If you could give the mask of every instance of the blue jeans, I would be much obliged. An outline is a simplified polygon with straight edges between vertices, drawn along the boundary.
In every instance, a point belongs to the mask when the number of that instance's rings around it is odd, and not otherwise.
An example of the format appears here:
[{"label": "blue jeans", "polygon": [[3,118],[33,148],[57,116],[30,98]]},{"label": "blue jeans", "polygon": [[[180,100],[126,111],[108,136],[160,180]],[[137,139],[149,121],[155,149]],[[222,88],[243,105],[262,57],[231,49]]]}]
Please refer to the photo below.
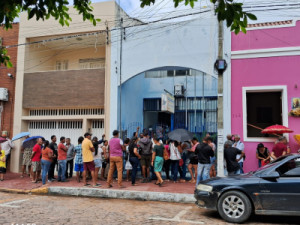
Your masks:
[{"label": "blue jeans", "polygon": [[179,164],[179,160],[171,160],[171,169],[172,177],[173,181],[177,181],[178,172]]},{"label": "blue jeans", "polygon": [[240,168],[240,174],[243,174],[244,173],[243,168],[243,162],[239,162]]},{"label": "blue jeans", "polygon": [[46,184],[46,178],[48,173],[49,167],[50,169],[51,162],[47,160],[43,160],[42,158],[41,162],[42,166],[42,183],[43,185]]},{"label": "blue jeans", "polygon": [[66,167],[67,160],[58,160],[58,181],[65,181],[66,177],[65,179]]},{"label": "blue jeans", "polygon": [[196,187],[200,182],[200,181],[209,179],[210,178],[209,174],[211,166],[211,164],[204,164],[198,163],[197,174],[197,178]]},{"label": "blue jeans", "polygon": [[132,166],[132,171],[131,180],[132,184],[135,184],[136,176],[138,170],[138,166],[140,162],[138,158],[136,157],[130,157],[130,159],[129,160]]}]

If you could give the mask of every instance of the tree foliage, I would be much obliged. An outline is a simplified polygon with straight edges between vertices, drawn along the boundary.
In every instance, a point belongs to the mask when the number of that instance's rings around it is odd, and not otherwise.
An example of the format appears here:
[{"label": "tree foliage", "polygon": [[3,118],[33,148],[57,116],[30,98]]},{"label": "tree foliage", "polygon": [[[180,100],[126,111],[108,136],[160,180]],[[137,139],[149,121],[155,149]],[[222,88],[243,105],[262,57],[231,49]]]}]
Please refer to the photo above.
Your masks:
[{"label": "tree foliage", "polygon": [[[256,16],[243,10],[243,4],[241,3],[236,2],[233,0],[210,0],[215,6],[215,12],[219,21],[226,21],[226,25],[231,28],[231,31],[234,31],[236,35],[237,34],[241,31],[246,34],[246,30],[248,23],[248,19],[253,20],[257,20]],[[174,6],[177,7],[180,3],[184,2],[185,5],[189,5],[193,8],[195,3],[199,0],[173,0],[174,2]],[[141,2],[141,7],[148,5],[148,6],[155,3],[155,0],[140,0]]]},{"label": "tree foliage", "polygon": [[[0,21],[6,29],[12,28],[12,24],[21,12],[27,12],[29,19],[35,18],[37,20],[43,20],[48,19],[51,17],[58,21],[62,26],[69,26],[69,24],[72,20],[68,12],[69,10],[69,4],[70,4],[68,0],[0,0]],[[94,25],[101,20],[100,19],[96,19],[93,14],[93,8],[91,5],[91,0],[74,0],[73,7],[77,10],[80,15],[82,15],[83,21],[90,20]],[[0,65],[3,64],[8,67],[12,66],[9,56],[7,56],[7,51],[4,47],[0,46]]]}]

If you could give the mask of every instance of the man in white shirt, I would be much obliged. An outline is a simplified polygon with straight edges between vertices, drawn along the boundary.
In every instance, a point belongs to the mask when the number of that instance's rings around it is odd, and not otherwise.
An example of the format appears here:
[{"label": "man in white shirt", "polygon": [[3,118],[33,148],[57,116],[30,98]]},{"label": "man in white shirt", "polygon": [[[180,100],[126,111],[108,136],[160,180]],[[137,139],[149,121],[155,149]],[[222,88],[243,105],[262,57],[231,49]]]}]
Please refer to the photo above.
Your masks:
[{"label": "man in white shirt", "polygon": [[11,150],[13,147],[14,149],[14,145],[10,139],[8,138],[6,133],[2,133],[2,137],[5,138],[6,138],[7,142],[6,140],[5,142],[1,143],[1,149],[5,151],[6,162],[6,166],[8,169],[8,162],[10,158]]},{"label": "man in white shirt", "polygon": [[[234,141],[233,147],[234,147],[244,152],[244,142],[243,144],[240,140],[240,136],[239,135],[235,135],[234,137],[235,143]],[[239,154],[236,158],[238,163],[239,163],[240,167],[240,173],[242,174],[244,173],[243,168],[243,164],[244,160],[243,155]]]}]

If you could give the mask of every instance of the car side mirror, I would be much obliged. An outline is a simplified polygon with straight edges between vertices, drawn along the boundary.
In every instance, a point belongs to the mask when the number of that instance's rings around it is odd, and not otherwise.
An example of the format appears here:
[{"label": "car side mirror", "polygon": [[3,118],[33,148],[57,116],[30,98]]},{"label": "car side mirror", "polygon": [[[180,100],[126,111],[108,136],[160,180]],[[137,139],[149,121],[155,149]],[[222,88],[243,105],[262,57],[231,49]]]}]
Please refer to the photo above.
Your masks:
[{"label": "car side mirror", "polygon": [[266,179],[276,179],[280,177],[279,173],[277,171],[273,171],[267,174],[263,174],[261,177],[261,178]]}]

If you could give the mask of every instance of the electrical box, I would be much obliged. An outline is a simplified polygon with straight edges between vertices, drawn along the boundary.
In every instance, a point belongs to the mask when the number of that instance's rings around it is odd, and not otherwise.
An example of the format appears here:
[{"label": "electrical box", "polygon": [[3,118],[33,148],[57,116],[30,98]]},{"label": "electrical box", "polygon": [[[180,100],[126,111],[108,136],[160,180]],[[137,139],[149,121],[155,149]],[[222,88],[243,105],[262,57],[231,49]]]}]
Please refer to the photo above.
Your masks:
[{"label": "electrical box", "polygon": [[182,84],[177,84],[179,85],[174,85],[174,96],[183,96],[184,94],[184,88]]},{"label": "electrical box", "polygon": [[0,88],[0,101],[8,101],[8,89],[6,88]]}]

